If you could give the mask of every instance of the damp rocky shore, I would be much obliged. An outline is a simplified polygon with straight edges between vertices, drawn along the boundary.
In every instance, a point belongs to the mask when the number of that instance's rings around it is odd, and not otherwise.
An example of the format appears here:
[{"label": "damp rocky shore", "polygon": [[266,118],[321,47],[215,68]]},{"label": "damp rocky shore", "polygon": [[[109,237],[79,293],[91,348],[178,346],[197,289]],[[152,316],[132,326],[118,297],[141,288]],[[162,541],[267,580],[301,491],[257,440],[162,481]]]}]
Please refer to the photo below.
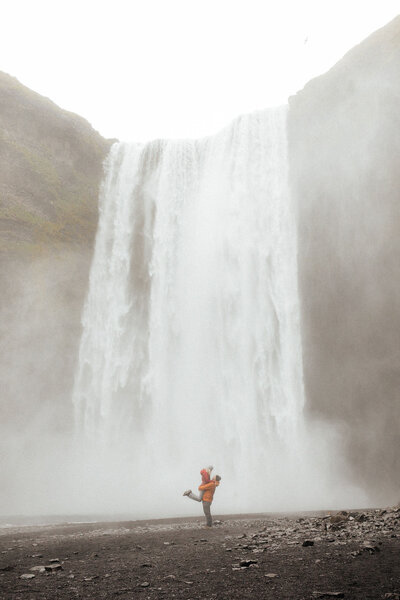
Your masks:
[{"label": "damp rocky shore", "polygon": [[230,599],[261,598],[303,600],[327,598],[400,600],[400,506],[385,509],[298,515],[246,515],[217,517],[213,529],[204,528],[202,519],[179,519],[42,526],[6,527],[0,530],[0,600],[52,600],[128,598]]}]

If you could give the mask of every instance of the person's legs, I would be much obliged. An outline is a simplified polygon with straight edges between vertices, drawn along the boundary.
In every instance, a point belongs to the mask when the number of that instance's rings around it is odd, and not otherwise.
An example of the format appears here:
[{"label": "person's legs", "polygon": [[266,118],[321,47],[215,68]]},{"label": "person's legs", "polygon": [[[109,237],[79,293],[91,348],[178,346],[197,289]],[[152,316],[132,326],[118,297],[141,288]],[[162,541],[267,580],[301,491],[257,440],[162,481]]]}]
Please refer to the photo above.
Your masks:
[{"label": "person's legs", "polygon": [[212,520],[210,506],[211,508],[211,502],[203,501],[202,500],[203,510],[206,517],[206,522],[207,526],[211,527],[212,525]]},{"label": "person's legs", "polygon": [[204,490],[201,490],[198,496],[193,493],[191,489],[184,491],[183,495],[189,497],[189,498],[198,502],[201,502],[203,498],[204,492]]},{"label": "person's legs", "polygon": [[202,500],[202,498],[196,495],[192,492],[190,491],[189,493],[185,494],[187,497],[198,502],[201,502]]}]

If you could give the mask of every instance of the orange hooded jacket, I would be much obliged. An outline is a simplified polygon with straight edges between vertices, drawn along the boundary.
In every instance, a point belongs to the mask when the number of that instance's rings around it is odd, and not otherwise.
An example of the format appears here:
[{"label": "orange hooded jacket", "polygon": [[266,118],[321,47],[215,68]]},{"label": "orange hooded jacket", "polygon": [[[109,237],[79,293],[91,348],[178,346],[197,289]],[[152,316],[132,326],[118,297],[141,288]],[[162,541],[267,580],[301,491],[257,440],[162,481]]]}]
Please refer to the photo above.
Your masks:
[{"label": "orange hooded jacket", "polygon": [[200,490],[198,491],[204,491],[204,494],[202,499],[203,501],[212,503],[216,487],[219,485],[219,481],[211,480],[209,483],[200,485],[198,489]]}]

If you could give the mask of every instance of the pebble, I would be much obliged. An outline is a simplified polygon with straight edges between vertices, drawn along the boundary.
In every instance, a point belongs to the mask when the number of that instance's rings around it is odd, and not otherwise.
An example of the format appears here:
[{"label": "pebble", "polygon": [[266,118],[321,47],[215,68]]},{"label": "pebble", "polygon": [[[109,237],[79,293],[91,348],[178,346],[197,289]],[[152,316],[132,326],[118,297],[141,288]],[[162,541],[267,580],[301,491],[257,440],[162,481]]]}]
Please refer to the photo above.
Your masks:
[{"label": "pebble", "polygon": [[22,574],[20,577],[20,579],[27,580],[35,578],[35,575],[30,573],[28,574]]},{"label": "pebble", "polygon": [[55,572],[63,569],[62,565],[58,563],[51,563],[53,564],[45,565],[45,570],[49,572]]},{"label": "pebble", "polygon": [[257,560],[253,560],[249,559],[250,560],[241,560],[239,564],[240,567],[244,567],[247,568],[251,566],[251,565],[255,565],[259,562]]},{"label": "pebble", "polygon": [[35,571],[40,573],[44,573],[46,570],[44,565],[37,565],[39,566],[34,566],[30,568],[30,571]]}]

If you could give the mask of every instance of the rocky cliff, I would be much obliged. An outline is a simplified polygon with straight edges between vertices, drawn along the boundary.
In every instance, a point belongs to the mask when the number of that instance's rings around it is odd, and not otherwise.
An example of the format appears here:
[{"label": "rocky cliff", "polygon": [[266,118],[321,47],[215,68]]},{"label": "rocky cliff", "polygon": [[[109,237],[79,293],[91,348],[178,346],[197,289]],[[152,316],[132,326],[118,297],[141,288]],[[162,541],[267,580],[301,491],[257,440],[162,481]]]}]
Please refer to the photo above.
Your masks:
[{"label": "rocky cliff", "polygon": [[290,102],[289,140],[292,188],[295,195],[299,222],[299,265],[303,328],[303,342],[306,390],[309,410],[317,418],[336,420],[345,436],[347,454],[353,467],[353,478],[373,489],[376,502],[390,493],[396,498],[399,493],[398,473],[400,468],[400,205],[400,16],[352,50],[327,73],[309,82]]},{"label": "rocky cliff", "polygon": [[17,255],[39,255],[47,252],[49,245],[58,247],[63,244],[91,246],[96,229],[97,219],[97,195],[103,160],[110,143],[102,138],[84,119],[61,109],[49,100],[30,90],[5,73],[0,73],[0,227],[1,233],[0,252]]},{"label": "rocky cliff", "polygon": [[[69,399],[80,331],[80,315],[87,287],[88,275],[97,221],[97,201],[103,161],[111,142],[102,138],[84,119],[61,109],[49,100],[30,90],[5,73],[0,73],[0,356],[1,399],[0,418],[6,433],[15,433],[15,428],[26,429],[28,423],[41,422],[50,415],[49,426],[55,428],[71,414]],[[57,406],[56,410],[49,411],[49,406]],[[3,443],[6,436],[0,433]]]}]

